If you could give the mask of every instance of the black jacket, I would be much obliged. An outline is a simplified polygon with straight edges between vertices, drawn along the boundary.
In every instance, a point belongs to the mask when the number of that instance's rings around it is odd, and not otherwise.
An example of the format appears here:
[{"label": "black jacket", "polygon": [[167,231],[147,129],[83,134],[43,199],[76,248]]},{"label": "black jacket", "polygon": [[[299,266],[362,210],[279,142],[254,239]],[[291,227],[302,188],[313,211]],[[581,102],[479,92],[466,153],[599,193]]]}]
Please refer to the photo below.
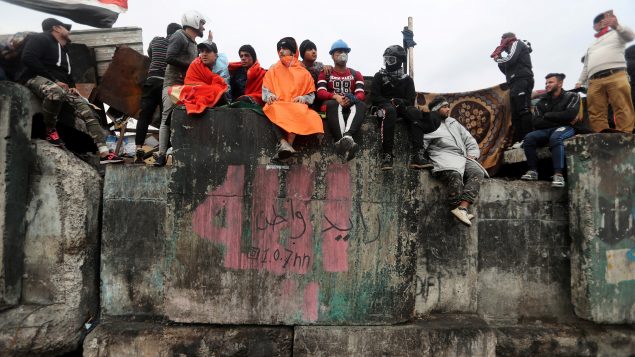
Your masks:
[{"label": "black jacket", "polygon": [[391,99],[400,99],[404,102],[400,103],[405,106],[414,106],[416,95],[414,83],[413,79],[409,76],[396,80],[391,80],[383,71],[379,71],[374,76],[371,89],[371,96],[372,104],[378,106],[390,102]]},{"label": "black jacket", "polygon": [[563,90],[560,96],[555,98],[550,95],[546,95],[535,105],[535,114],[533,118],[533,125],[535,129],[544,129],[567,125],[578,115],[580,107],[580,99],[579,94]]},{"label": "black jacket", "polygon": [[521,40],[516,40],[511,46],[508,56],[495,60],[498,62],[498,66],[502,73],[505,74],[507,83],[511,83],[513,81],[522,78],[533,78],[532,64],[530,54],[533,50]]},{"label": "black jacket", "polygon": [[39,75],[48,79],[65,83],[71,87],[76,86],[70,73],[69,66],[69,58],[66,46],[61,46],[50,32],[46,32],[29,35],[22,52],[22,61],[25,69],[20,77],[20,81],[24,82]]}]

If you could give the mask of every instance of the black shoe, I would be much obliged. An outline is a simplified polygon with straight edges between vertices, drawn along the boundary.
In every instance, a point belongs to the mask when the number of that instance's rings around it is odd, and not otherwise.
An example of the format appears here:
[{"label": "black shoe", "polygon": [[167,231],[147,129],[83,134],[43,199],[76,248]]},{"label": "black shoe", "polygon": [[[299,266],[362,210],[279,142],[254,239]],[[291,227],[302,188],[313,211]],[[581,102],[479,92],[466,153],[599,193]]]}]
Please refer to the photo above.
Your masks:
[{"label": "black shoe", "polygon": [[412,154],[410,160],[409,168],[418,170],[421,169],[431,169],[434,165],[425,157],[425,153],[421,150],[414,153]]},{"label": "black shoe", "polygon": [[100,164],[110,164],[123,163],[124,159],[118,156],[113,152],[109,152],[106,156],[100,158]]},{"label": "black shoe", "polygon": [[155,167],[162,167],[166,165],[167,163],[167,156],[164,154],[159,154],[154,164]]},{"label": "black shoe", "polygon": [[340,154],[348,161],[352,160],[355,156],[355,153],[359,150],[359,146],[354,140],[352,137],[347,135],[342,138],[338,143],[340,143],[341,150]]},{"label": "black shoe", "polygon": [[393,168],[393,157],[392,153],[383,153],[381,165],[381,170],[387,171],[388,170],[392,170]]},{"label": "black shoe", "polygon": [[145,151],[142,149],[137,149],[136,152],[136,157],[134,163],[135,164],[143,164],[146,162],[144,161],[145,155]]}]

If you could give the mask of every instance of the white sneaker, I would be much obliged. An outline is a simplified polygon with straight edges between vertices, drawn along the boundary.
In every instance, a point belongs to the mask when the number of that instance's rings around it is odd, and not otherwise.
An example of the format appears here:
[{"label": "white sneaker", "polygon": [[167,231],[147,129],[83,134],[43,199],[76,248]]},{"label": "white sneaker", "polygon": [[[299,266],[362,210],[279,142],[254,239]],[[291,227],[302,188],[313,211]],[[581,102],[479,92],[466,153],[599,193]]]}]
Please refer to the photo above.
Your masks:
[{"label": "white sneaker", "polygon": [[511,149],[517,149],[522,148],[522,146],[524,142],[525,141],[522,141],[514,143],[511,147]]},{"label": "white sneaker", "polygon": [[451,211],[451,212],[459,221],[468,226],[471,226],[471,222],[468,216],[467,209],[464,209],[460,207],[456,207],[456,208]]}]

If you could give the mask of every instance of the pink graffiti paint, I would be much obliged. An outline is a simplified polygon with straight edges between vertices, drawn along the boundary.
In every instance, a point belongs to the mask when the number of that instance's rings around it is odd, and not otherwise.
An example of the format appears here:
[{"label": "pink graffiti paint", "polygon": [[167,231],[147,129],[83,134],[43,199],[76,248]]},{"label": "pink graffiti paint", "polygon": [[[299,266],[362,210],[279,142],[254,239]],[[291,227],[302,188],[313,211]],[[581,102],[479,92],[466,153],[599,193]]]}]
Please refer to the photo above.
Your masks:
[{"label": "pink graffiti paint", "polygon": [[195,209],[192,219],[193,231],[201,237],[225,245],[224,267],[232,269],[240,269],[246,266],[243,262],[240,246],[240,238],[242,234],[242,216],[244,185],[244,166],[229,166],[224,183],[209,194],[205,201]]},{"label": "pink graffiti paint", "polygon": [[324,214],[322,222],[322,258],[324,270],[328,272],[343,272],[348,271],[348,242],[352,228],[351,215],[351,182],[349,166],[340,164],[333,164],[329,166],[326,176],[327,194],[324,210]]}]

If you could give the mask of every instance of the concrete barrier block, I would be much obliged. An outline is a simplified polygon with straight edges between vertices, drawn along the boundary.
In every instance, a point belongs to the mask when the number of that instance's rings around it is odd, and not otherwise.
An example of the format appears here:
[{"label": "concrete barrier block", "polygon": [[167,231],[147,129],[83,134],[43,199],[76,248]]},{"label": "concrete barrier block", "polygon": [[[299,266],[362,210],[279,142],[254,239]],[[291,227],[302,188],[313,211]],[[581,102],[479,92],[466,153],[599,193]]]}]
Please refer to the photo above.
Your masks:
[{"label": "concrete barrier block", "polygon": [[182,356],[239,356],[286,357],[292,355],[293,332],[292,328],[278,327],[222,327],[200,326],[172,326],[144,323],[136,323],[116,321],[111,321],[97,327],[86,337],[83,347],[83,356],[88,357],[99,357],[114,356],[127,357]]},{"label": "concrete barrier block", "polygon": [[593,134],[576,137],[566,143],[569,182],[570,226],[572,242],[571,274],[572,278],[572,299],[576,314],[581,317],[599,323],[635,323],[635,226],[633,222],[635,213],[635,143],[631,134]]},{"label": "concrete barrier block", "polygon": [[299,326],[295,328],[293,356],[438,356],[475,357],[484,356],[491,357],[495,356],[496,342],[496,337],[493,330],[489,328],[485,322],[476,317],[447,314],[430,316],[426,319],[405,325],[368,327],[354,326],[349,327],[341,326]]},{"label": "concrete barrier block", "polygon": [[[332,145],[299,140],[297,145],[302,151],[286,171],[266,165],[275,148],[275,140],[266,119],[245,110],[212,110],[199,117],[187,117],[180,107],[174,112],[173,138],[175,166],[169,182],[164,303],[166,317],[177,322],[284,324],[373,324],[405,321],[413,315],[413,281],[416,232],[411,232],[412,226],[405,218],[400,198],[409,187],[395,182],[407,182],[405,169],[394,171],[388,181],[375,160],[360,160],[344,163],[334,154]],[[373,131],[363,131],[361,155],[373,155],[377,141],[364,139],[378,134]]]},{"label": "concrete barrier block", "polygon": [[10,81],[0,81],[0,233],[0,308],[18,305],[21,292],[22,276],[24,272],[24,257],[23,250],[25,230],[24,220],[28,191],[28,181],[29,167],[33,155],[30,143],[31,123],[30,92],[24,87]]},{"label": "concrete barrier block", "polygon": [[24,223],[25,228],[23,281],[20,305],[0,313],[0,355],[55,355],[74,350],[78,347],[83,335],[83,324],[88,320],[96,318],[98,305],[98,285],[97,281],[98,261],[99,214],[101,191],[101,179],[94,169],[71,154],[42,141],[36,141],[36,156],[28,182],[29,196]]},{"label": "concrete barrier block", "polygon": [[478,313],[489,321],[500,322],[514,322],[531,320],[554,321],[568,321],[574,318],[570,304],[569,271],[569,244],[567,214],[568,209],[566,191],[558,189],[551,188],[548,182],[533,182],[494,180],[487,180],[483,185],[478,205]]}]

